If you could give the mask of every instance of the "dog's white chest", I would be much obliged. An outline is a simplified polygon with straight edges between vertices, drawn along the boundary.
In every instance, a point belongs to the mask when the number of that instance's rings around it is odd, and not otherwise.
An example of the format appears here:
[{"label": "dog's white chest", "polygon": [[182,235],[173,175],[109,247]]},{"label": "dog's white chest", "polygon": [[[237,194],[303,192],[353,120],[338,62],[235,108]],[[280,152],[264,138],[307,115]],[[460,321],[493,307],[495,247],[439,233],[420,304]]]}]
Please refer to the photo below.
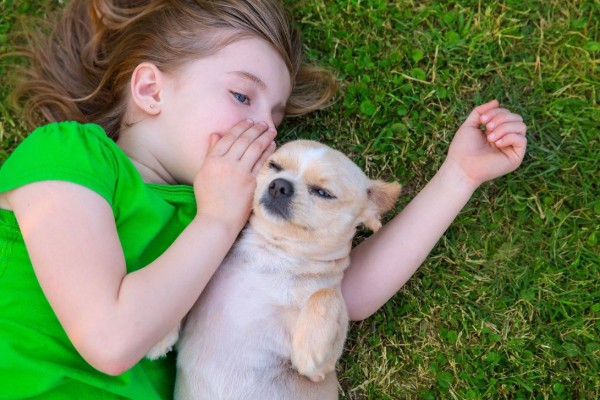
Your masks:
[{"label": "dog's white chest", "polygon": [[[306,385],[313,384],[292,369],[290,358],[292,342],[291,337],[301,309],[311,294],[323,287],[339,287],[341,273],[312,280],[305,275],[291,273],[295,269],[307,266],[295,265],[299,259],[282,255],[275,257],[272,250],[242,239],[228,256],[215,275],[190,313],[179,343],[177,398],[204,398],[208,399],[245,398],[284,399],[284,393],[270,394],[267,398],[263,392],[255,392],[269,387],[269,382],[291,380]],[[187,393],[206,393],[200,397]]]}]

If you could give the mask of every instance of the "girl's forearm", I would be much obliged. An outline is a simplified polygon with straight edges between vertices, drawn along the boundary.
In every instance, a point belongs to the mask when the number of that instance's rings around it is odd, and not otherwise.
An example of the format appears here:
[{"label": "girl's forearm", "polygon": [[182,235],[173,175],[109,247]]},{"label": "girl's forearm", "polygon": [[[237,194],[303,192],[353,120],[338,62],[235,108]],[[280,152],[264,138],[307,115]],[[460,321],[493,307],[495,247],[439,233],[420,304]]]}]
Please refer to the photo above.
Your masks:
[{"label": "girl's forearm", "polygon": [[345,274],[342,287],[351,320],[360,320],[366,318],[375,312],[400,289],[417,270],[440,238],[467,202],[477,186],[465,179],[458,166],[450,161],[446,161],[424,189],[389,223],[354,249],[351,254],[351,264]]},{"label": "girl's forearm", "polygon": [[98,330],[96,335],[89,337],[90,342],[102,343],[102,336],[114,337],[110,340],[115,354],[108,356],[108,368],[115,373],[127,369],[145,355],[149,348],[168,333],[185,315],[195,302],[226,254],[237,235],[219,221],[208,221],[204,218],[196,218],[161,256],[148,266],[125,276],[119,289],[110,318],[112,322],[106,325],[106,331]]},{"label": "girl's forearm", "polygon": [[[203,217],[197,217],[182,233],[172,245],[156,260],[151,264],[133,273],[126,275],[119,291],[119,301],[122,305],[131,304],[131,314],[136,316],[141,322],[153,320],[152,316],[158,314],[163,316],[157,325],[139,329],[144,332],[159,330],[174,326],[194,303],[203,289],[206,285],[229,250],[237,234],[225,224],[217,220],[210,221]],[[148,294],[148,287],[158,291],[153,294]],[[148,306],[135,305],[138,300],[143,302]]]}]

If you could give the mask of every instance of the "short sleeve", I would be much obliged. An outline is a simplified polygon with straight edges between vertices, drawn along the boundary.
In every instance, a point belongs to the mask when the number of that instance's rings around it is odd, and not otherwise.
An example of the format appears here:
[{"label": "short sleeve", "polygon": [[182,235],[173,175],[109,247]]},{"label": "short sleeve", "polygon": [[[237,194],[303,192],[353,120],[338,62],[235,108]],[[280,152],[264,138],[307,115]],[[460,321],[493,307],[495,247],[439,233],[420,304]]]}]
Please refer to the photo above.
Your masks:
[{"label": "short sleeve", "polygon": [[60,122],[43,126],[32,132],[14,151],[0,168],[0,193],[8,191],[30,183],[51,180],[67,181],[87,187],[102,196],[112,205],[117,177],[117,153],[121,151],[100,126],[93,124],[82,124],[75,122]]}]

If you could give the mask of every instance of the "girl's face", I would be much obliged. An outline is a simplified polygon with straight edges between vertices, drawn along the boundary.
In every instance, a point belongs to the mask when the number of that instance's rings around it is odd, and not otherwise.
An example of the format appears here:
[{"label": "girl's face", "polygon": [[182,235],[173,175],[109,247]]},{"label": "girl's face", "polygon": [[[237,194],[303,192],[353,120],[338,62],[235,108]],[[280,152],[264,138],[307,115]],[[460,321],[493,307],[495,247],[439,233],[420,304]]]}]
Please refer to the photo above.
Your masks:
[{"label": "girl's face", "polygon": [[164,90],[161,95],[161,111],[157,118],[159,134],[153,149],[156,158],[176,183],[191,184],[209,150],[210,134],[215,133],[222,135],[244,119],[250,119],[257,123],[261,121],[273,128],[277,127],[284,118],[285,106],[291,91],[291,77],[285,64],[276,51],[264,40],[253,38],[234,42],[226,46],[215,54],[186,64],[174,74],[164,76]]}]

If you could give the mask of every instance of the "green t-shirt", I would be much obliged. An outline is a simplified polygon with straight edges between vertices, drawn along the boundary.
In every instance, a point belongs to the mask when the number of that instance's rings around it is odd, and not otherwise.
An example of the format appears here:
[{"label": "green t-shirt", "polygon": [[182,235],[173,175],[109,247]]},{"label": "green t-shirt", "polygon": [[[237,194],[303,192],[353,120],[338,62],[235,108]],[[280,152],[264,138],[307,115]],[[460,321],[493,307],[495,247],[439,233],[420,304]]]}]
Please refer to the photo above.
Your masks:
[{"label": "green t-shirt", "polygon": [[[144,400],[172,398],[175,369],[173,356],[153,362],[145,359],[120,376],[112,377],[93,369],[75,350],[46,299],[36,278],[14,214],[6,210],[0,210],[0,399],[38,398],[43,399],[135,399]],[[192,188],[188,186],[146,184],[128,158],[114,142],[107,137],[103,129],[97,125],[63,121],[38,128],[21,143],[0,169],[0,193],[37,181],[52,180],[68,181],[87,187],[102,196],[112,207],[118,233],[125,255],[128,273],[151,263],[170,245],[196,214],[196,205]]]}]

